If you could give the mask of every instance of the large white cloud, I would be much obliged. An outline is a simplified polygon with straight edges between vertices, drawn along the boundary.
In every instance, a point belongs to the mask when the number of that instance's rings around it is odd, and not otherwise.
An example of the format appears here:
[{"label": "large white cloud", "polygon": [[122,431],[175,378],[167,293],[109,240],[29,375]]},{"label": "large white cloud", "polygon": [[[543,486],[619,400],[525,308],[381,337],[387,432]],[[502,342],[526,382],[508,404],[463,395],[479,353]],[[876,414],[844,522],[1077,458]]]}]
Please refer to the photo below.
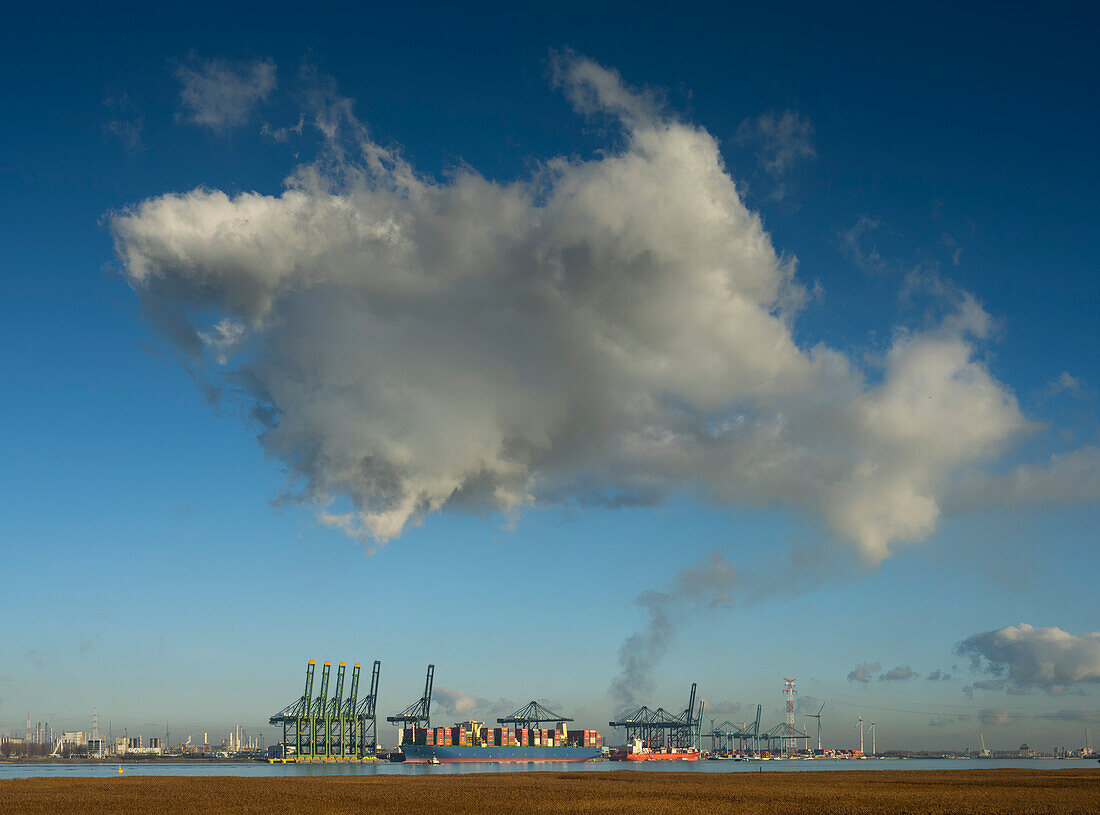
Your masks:
[{"label": "large white cloud", "polygon": [[1015,625],[973,635],[955,646],[957,653],[971,658],[973,667],[996,676],[1004,676],[1009,681],[991,683],[998,689],[1011,683],[1009,691],[1038,686],[1056,694],[1073,683],[1100,682],[1100,631],[1074,635],[1056,627],[1035,627],[1026,623]]},{"label": "large white cloud", "polygon": [[675,118],[589,59],[562,58],[555,79],[581,111],[611,116],[621,125],[621,144],[590,160],[549,159],[528,179],[496,184],[465,167],[441,183],[421,177],[396,154],[372,142],[343,99],[322,108],[314,121],[329,143],[324,159],[295,171],[280,196],[201,189],[151,198],[110,218],[119,258],[147,313],[200,367],[228,371],[265,426],[261,444],[286,465],[323,520],[368,541],[386,541],[425,513],[456,503],[515,511],[538,501],[650,502],[685,493],[724,504],[783,504],[821,515],[871,561],[884,558],[893,542],[918,540],[934,529],[952,475],[994,458],[1027,424],[1013,396],[978,359],[973,342],[986,334],[988,317],[975,302],[963,299],[944,323],[918,332],[898,332],[881,368],[868,371],[833,349],[796,343],[790,323],[803,298],[793,258],[777,253],[757,214],[747,209],[710,133]]}]

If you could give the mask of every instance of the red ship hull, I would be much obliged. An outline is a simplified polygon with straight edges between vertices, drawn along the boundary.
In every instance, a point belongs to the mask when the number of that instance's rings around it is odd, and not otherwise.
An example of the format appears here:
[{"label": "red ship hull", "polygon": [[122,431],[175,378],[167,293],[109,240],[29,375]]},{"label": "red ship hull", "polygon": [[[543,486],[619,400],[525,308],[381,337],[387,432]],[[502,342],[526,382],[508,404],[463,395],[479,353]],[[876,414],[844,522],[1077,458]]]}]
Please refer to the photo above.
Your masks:
[{"label": "red ship hull", "polygon": [[649,751],[644,749],[640,752],[632,752],[624,749],[620,750],[610,750],[609,759],[613,761],[698,761],[701,754],[695,750],[681,750],[675,749],[671,752],[663,751]]}]

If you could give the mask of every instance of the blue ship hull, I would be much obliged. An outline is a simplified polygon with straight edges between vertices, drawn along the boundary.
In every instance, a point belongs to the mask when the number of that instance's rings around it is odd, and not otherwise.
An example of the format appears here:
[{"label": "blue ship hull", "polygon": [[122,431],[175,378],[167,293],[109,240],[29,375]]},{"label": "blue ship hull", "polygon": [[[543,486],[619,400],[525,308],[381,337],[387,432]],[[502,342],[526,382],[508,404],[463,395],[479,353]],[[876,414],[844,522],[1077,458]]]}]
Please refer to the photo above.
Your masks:
[{"label": "blue ship hull", "polygon": [[441,763],[472,762],[569,762],[590,760],[599,757],[602,752],[601,748],[553,747],[441,746],[402,744],[401,749],[405,756],[405,761],[413,763],[429,763],[433,756]]}]

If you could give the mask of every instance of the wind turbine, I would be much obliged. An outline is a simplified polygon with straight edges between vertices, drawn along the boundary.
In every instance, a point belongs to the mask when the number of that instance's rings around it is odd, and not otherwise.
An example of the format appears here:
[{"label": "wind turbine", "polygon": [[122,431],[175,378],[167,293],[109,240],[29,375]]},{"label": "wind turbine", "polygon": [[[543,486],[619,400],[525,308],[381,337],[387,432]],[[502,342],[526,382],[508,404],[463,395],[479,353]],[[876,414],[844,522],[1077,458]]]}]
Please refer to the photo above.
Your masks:
[{"label": "wind turbine", "polygon": [[869,729],[872,742],[872,754],[873,756],[877,755],[877,752],[875,736],[875,724],[872,719]]},{"label": "wind turbine", "polygon": [[807,718],[817,718],[817,740],[818,744],[817,747],[818,751],[822,751],[821,730],[821,713],[826,702],[823,702],[817,714],[805,714]]},{"label": "wind turbine", "polygon": [[858,713],[858,721],[853,729],[859,728],[860,734],[860,753],[862,758],[864,747],[864,739],[863,722],[862,715]]}]

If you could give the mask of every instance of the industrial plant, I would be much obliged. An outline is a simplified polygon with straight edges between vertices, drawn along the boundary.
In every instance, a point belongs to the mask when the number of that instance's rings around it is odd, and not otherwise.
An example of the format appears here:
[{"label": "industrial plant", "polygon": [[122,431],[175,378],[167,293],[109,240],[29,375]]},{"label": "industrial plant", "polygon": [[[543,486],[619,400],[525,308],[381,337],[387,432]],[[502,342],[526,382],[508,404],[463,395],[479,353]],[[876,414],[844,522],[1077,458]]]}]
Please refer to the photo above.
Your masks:
[{"label": "industrial plant", "polygon": [[200,743],[191,734],[173,744],[168,722],[163,736],[130,735],[126,727],[121,736],[116,736],[109,719],[105,735],[101,732],[97,708],[93,709],[90,730],[67,730],[59,733],[46,722],[37,722],[32,728],[30,713],[27,717],[25,736],[0,735],[0,756],[6,759],[14,758],[128,760],[140,760],[160,758],[259,759],[267,756],[263,734],[250,735],[240,723],[212,744],[206,731]]}]

